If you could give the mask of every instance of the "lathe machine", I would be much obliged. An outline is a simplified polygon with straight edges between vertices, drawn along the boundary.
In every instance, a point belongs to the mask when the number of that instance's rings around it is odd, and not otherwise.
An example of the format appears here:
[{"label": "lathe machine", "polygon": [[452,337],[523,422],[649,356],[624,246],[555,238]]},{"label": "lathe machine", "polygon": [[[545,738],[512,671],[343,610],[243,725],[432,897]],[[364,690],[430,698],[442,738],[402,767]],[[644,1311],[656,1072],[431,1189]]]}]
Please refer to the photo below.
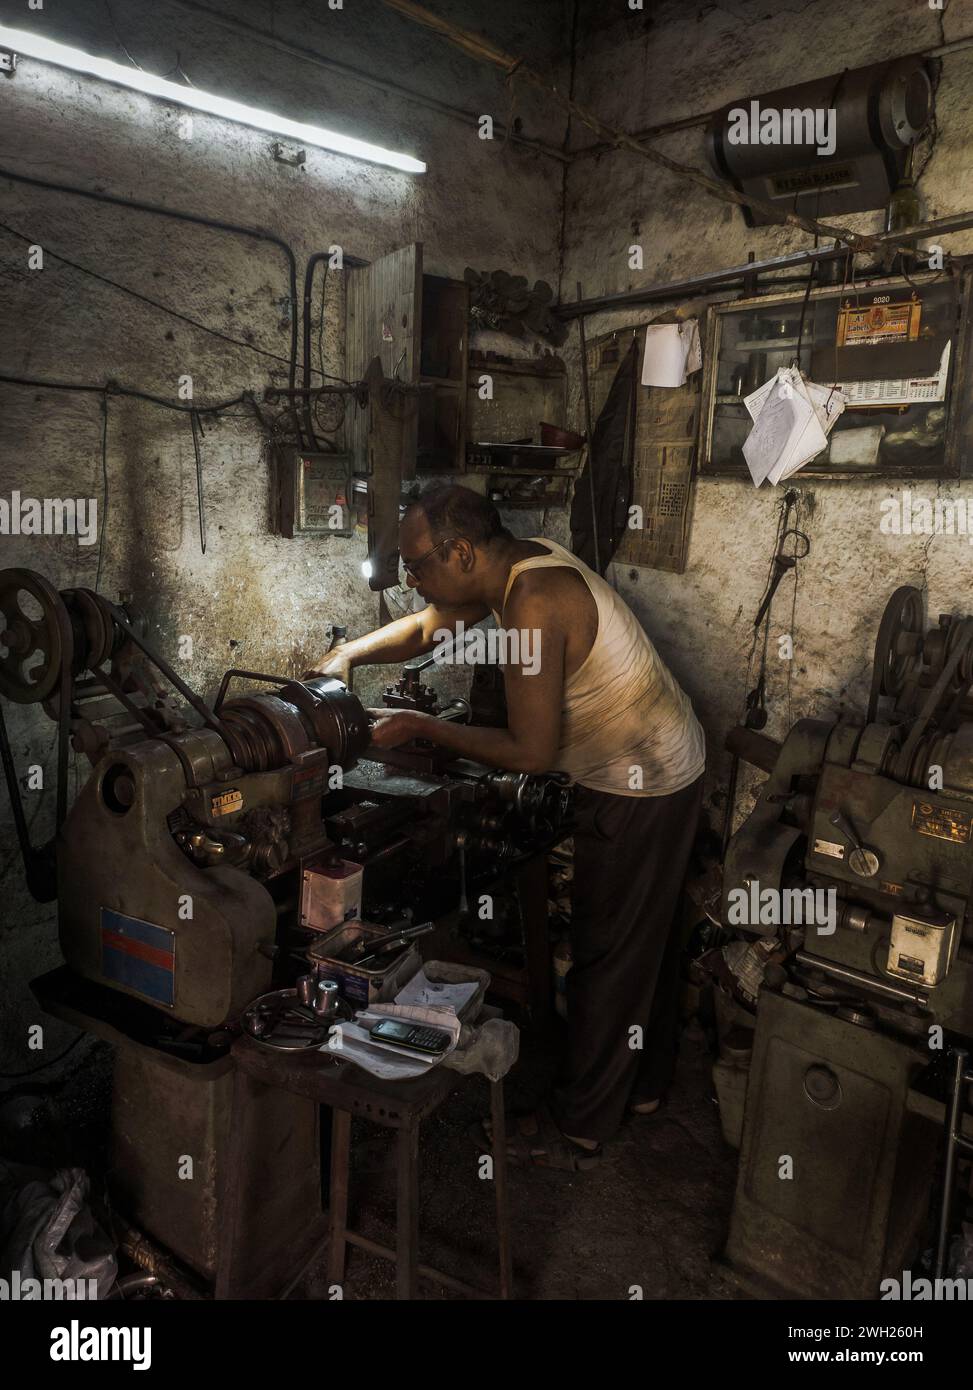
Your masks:
[{"label": "lathe machine", "polygon": [[726,746],[769,773],[750,814],[730,842],[724,866],[722,921],[754,945],[748,961],[760,976],[737,1191],[727,1252],[732,1263],[789,1296],[816,1298],[876,1298],[880,1281],[914,1267],[928,1219],[942,1196],[936,1161],[944,1111],[943,1062],[949,1048],[973,1038],[973,618],[945,615],[926,632],[920,590],[903,586],[891,596],[879,629],[869,703],[863,719],[799,720],[781,746],[749,729],[735,729]]},{"label": "lathe machine", "polygon": [[[57,897],[60,942],[66,966],[33,983],[44,1008],[117,1044],[113,1108],[115,1196],[131,1220],[197,1273],[214,1281],[218,1263],[233,1265],[236,1295],[262,1296],[278,1288],[297,1251],[321,1237],[317,1122],[306,1103],[272,1092],[234,1094],[230,1047],[234,1022],[251,999],[305,971],[315,933],[300,926],[299,901],[304,869],[340,860],[364,866],[361,916],[377,923],[442,919],[454,925],[458,951],[492,950],[501,963],[546,929],[546,889],[531,924],[518,885],[527,865],[543,871],[546,849],[566,833],[569,793],[560,775],[531,776],[487,769],[416,743],[368,761],[369,720],[357,696],[335,679],[299,681],[252,672],[228,671],[211,707],[146,642],[138,614],[84,588],[58,592],[38,573],[15,569],[0,572],[0,694],[18,704],[39,702],[58,726],[57,835],[42,849],[31,845],[10,744],[0,710],[0,748],[30,890],[42,902]],[[219,1255],[222,1158],[231,1117],[250,1133],[247,1174],[234,1178],[252,1189],[254,1218]],[[468,719],[469,706],[458,700],[442,711],[414,669],[407,669],[385,702]],[[67,809],[68,745],[92,763],[90,778]],[[259,688],[227,697],[233,678]],[[492,915],[469,910],[487,897]],[[280,1181],[281,1152],[292,1180]]]}]

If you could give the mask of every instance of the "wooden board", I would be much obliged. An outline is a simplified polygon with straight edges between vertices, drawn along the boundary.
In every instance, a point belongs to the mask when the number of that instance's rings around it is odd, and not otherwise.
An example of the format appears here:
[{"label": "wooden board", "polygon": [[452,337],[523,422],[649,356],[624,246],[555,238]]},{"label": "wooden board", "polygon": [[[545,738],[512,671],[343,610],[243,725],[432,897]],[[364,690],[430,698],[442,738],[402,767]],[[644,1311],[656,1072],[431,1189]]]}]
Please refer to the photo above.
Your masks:
[{"label": "wooden board", "polygon": [[[702,373],[695,373],[682,388],[653,388],[637,385],[636,432],[633,455],[633,504],[642,507],[644,528],[627,530],[615,554],[615,562],[679,573],[685,572],[695,487],[695,464],[701,395]],[[589,344],[588,355],[593,421],[597,420],[633,331],[630,327]],[[636,329],[641,354],[644,347],[644,330]]]},{"label": "wooden board", "polygon": [[628,529],[615,555],[615,561],[680,573],[685,572],[694,494],[695,458],[701,394],[701,374],[696,372],[682,388],[638,388],[633,466],[633,503],[643,510],[643,529]]},{"label": "wooden board", "polygon": [[[421,319],[422,244],[415,243],[390,253],[367,265],[349,271],[346,317],[347,375],[351,381],[362,380],[370,362],[376,357],[380,358],[384,376],[404,382],[417,383],[419,378]],[[365,474],[368,470],[367,412],[355,408],[351,418],[349,441],[355,470]],[[404,446],[403,478],[415,477],[418,416],[415,412]]]}]

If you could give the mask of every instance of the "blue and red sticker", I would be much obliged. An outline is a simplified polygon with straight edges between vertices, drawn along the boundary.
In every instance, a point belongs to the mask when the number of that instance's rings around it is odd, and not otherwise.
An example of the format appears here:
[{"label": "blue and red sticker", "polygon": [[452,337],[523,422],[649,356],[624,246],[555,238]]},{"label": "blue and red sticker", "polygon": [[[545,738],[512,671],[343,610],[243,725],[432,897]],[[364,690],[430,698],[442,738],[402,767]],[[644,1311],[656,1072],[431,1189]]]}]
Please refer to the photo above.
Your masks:
[{"label": "blue and red sticker", "polygon": [[154,1002],[170,1006],[174,1004],[175,986],[175,936],[174,932],[106,908],[101,908],[102,975],[104,979],[125,987]]}]

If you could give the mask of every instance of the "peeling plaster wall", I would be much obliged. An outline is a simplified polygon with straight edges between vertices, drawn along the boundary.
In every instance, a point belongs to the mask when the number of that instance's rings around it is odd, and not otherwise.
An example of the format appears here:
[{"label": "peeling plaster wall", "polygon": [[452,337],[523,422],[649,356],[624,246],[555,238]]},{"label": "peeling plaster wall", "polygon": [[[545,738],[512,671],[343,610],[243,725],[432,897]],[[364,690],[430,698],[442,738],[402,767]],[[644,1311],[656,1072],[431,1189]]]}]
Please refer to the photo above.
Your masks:
[{"label": "peeling plaster wall", "polygon": [[[513,143],[478,140],[475,126],[354,81],[217,26],[195,6],[170,0],[74,0],[36,12],[4,0],[0,20],[125,62],[120,44],[147,70],[170,75],[178,64],[196,86],[423,157],[429,172],[416,177],[309,148],[303,170],[272,160],[273,135],[195,114],[192,140],[179,138],[180,108],[25,58],[13,79],[0,79],[0,167],[268,230],[290,242],[298,261],[298,296],[308,253],[334,245],[369,261],[414,239],[423,241],[427,272],[461,277],[466,265],[556,279],[563,165]],[[360,577],[365,538],[288,540],[270,535],[267,449],[243,407],[210,426],[202,443],[209,544],[200,554],[192,441],[188,419],[149,404],[115,397],[109,404],[107,462],[110,500],[101,553],[68,537],[0,537],[1,565],[39,569],[58,587],[95,587],[100,558],[102,592],[129,594],[150,619],[149,636],[192,685],[209,695],[230,665],[300,675],[323,650],[331,621],[346,622],[353,636],[377,625],[377,600]],[[286,380],[287,365],[219,341],[48,257],[42,272],[26,269],[27,244],[0,228],[0,372],[63,382],[118,383],[174,400],[180,375],[192,375],[195,400],[203,405]],[[279,250],[260,242],[0,180],[0,221],[47,249],[286,360],[289,344],[286,264]],[[282,0],[274,6],[213,0],[212,8],[317,52],[471,111],[508,119],[510,98],[495,75],[372,0],[349,0],[337,11],[322,0]],[[0,496],[96,498],[104,525],[100,396],[29,390],[0,383]],[[4,903],[0,933],[0,1071],[21,1072],[44,1057],[24,1050],[26,1024],[39,1020],[26,983],[59,962],[53,909],[27,897],[7,804],[0,807],[0,870]],[[497,0],[489,8],[490,35],[543,66],[558,60],[567,5]],[[42,764],[48,791],[25,793],[35,842],[46,840],[53,824],[55,727],[34,706],[14,708],[9,723],[18,768]],[[520,92],[516,112],[526,135],[560,146],[565,131],[560,115]],[[341,343],[332,325],[337,278],[330,277],[323,342],[325,370],[341,373]],[[439,10],[472,27],[483,23],[475,0],[455,0]],[[48,1056],[75,1032],[45,1019]],[[193,638],[192,659],[179,659],[179,636]],[[383,676],[375,672],[361,692],[374,699]]]},{"label": "peeling plaster wall", "polygon": [[[713,110],[734,99],[973,35],[973,0],[953,0],[944,16],[922,0],[824,0],[786,7],[753,0],[718,6],[663,0],[648,14],[599,12],[600,27],[586,34],[574,95],[606,120],[633,131]],[[867,697],[875,637],[884,606],[893,588],[910,582],[927,590],[928,615],[972,609],[973,549],[967,536],[894,536],[880,533],[881,500],[910,485],[906,480],[802,482],[799,473],[791,482],[801,494],[800,523],[813,540],[810,556],[781,588],[773,610],[773,634],[794,633],[794,662],[780,661],[771,642],[768,682],[769,735],[781,738],[797,718],[859,714]],[[752,624],[767,578],[783,488],[755,490],[749,482],[703,478],[698,481],[687,570],[683,576],[613,565],[614,580],[691,696],[706,730],[709,750],[710,813],[721,824],[729,759],[722,747],[726,732],[741,719]],[[759,259],[806,247],[808,236],[778,228],[747,229],[738,211],[635,154],[614,152],[573,162],[567,182],[565,261],[561,297],[573,299],[576,280],[588,298],[744,263],[751,249]],[[918,189],[928,218],[973,209],[973,49],[945,57],[937,103],[939,137]],[[655,136],[654,144],[670,157],[707,169],[702,128]],[[658,304],[590,318],[587,336],[651,318],[672,305]],[[836,219],[861,231],[881,231],[884,216],[878,212]],[[973,499],[973,485],[941,483],[939,494]],[[637,242],[644,248],[644,270],[628,270],[628,247]],[[946,240],[953,253],[973,252],[973,232]],[[591,144],[595,137],[575,123],[571,148]],[[920,496],[936,496],[934,482],[910,484]]]}]

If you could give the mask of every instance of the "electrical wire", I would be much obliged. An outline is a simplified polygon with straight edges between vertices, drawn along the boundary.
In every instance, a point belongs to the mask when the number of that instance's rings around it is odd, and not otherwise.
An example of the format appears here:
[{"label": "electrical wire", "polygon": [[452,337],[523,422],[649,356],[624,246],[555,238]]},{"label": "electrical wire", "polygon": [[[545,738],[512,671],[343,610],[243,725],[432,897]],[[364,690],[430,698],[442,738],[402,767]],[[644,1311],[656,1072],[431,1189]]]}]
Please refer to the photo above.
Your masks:
[{"label": "electrical wire", "polygon": [[77,383],[52,382],[0,373],[0,382],[43,389],[121,396],[141,400],[182,413],[195,413],[199,415],[218,415],[228,408],[253,399],[251,391],[245,391],[230,400],[203,407],[193,403],[184,404],[167,400],[147,392],[121,386],[114,381],[101,385]]},{"label": "electrical wire", "polygon": [[[46,243],[43,248],[45,255],[96,281],[160,311],[221,341],[289,366],[289,358],[218,330],[167,305],[76,262],[53,250]],[[35,240],[0,220],[0,229],[30,245],[35,245]]]},{"label": "electrical wire", "polygon": [[[286,258],[288,270],[289,299],[291,312],[290,333],[290,357],[288,363],[288,387],[293,391],[296,386],[298,355],[298,321],[297,264],[294,251],[284,239],[260,228],[248,227],[133,199],[43,179],[0,168],[0,177],[29,186],[85,198],[95,201],[172,219],[266,242],[278,248]],[[306,447],[302,429],[298,420],[297,435],[300,447]]]},{"label": "electrical wire", "polygon": [[108,403],[108,395],[106,390],[102,400],[103,427],[102,434],[102,467],[103,489],[101,531],[95,587],[95,592],[99,592],[107,533],[107,527],[109,511],[109,485],[107,459]]}]

